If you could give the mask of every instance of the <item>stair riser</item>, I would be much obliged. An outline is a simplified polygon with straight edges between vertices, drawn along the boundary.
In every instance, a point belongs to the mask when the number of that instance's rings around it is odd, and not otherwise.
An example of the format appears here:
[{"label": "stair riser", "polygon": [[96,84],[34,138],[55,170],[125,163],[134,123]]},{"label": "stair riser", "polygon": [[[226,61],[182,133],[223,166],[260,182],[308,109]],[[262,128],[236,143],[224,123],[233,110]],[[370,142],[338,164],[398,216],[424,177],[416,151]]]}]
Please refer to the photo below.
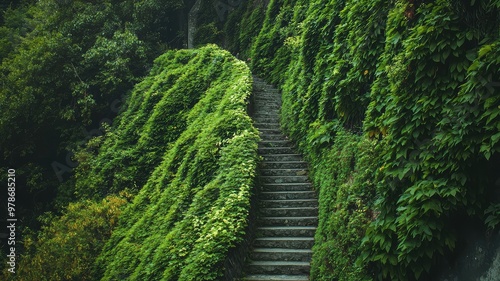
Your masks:
[{"label": "stair riser", "polygon": [[262,155],[264,159],[264,161],[274,162],[287,161],[300,161],[302,160],[302,156],[297,154],[283,155],[276,154],[274,155]]},{"label": "stair riser", "polygon": [[292,145],[292,143],[290,141],[286,140],[279,140],[277,141],[263,141],[259,142],[259,147],[262,148],[282,147],[286,147],[287,146],[291,147]]},{"label": "stair riser", "polygon": [[295,153],[294,149],[289,147],[274,147],[272,148],[259,148],[258,151],[261,155],[272,154],[291,154]]},{"label": "stair riser", "polygon": [[256,252],[252,252],[250,257],[252,260],[273,261],[302,261],[306,262],[311,260],[312,256],[312,253],[290,253],[284,252],[268,253]]},{"label": "stair riser", "polygon": [[314,237],[315,233],[315,229],[288,229],[272,228],[274,229],[259,228],[256,233],[256,237]]},{"label": "stair riser", "polygon": [[260,110],[260,106],[267,105],[272,105],[281,106],[281,100],[272,97],[264,98],[260,98],[260,97],[254,99],[254,103],[259,110]]},{"label": "stair riser", "polygon": [[293,192],[294,191],[310,191],[312,190],[311,185],[306,183],[304,184],[292,184],[294,183],[286,185],[287,184],[272,184],[262,185],[262,191],[267,192],[272,192],[289,191]]},{"label": "stair riser", "polygon": [[268,116],[262,117],[254,117],[253,119],[255,123],[278,123],[280,122],[280,118],[279,115],[277,115],[273,117]]},{"label": "stair riser", "polygon": [[313,226],[317,226],[318,221],[317,217],[303,218],[294,218],[274,217],[272,218],[268,217],[264,217],[259,220],[261,226]]},{"label": "stair riser", "polygon": [[316,196],[314,192],[310,192],[304,191],[306,192],[279,192],[281,193],[273,192],[262,192],[260,195],[260,199],[263,200],[285,200],[292,199],[290,200],[309,199],[316,199]]},{"label": "stair riser", "polygon": [[280,118],[279,112],[270,112],[262,110],[257,110],[259,111],[256,111],[253,117],[258,118]]},{"label": "stair riser", "polygon": [[307,170],[303,169],[261,169],[261,175],[264,176],[303,176],[307,175]]},{"label": "stair riser", "polygon": [[265,248],[275,248],[296,249],[311,249],[315,241],[311,240],[262,240],[256,239],[254,242],[254,247]]},{"label": "stair riser", "polygon": [[248,273],[253,274],[270,274],[283,275],[285,274],[290,275],[309,274],[310,268],[310,266],[250,266],[248,269]]},{"label": "stair riser", "polygon": [[255,96],[260,97],[260,95],[273,95],[273,94],[277,95],[281,95],[279,91],[279,90],[269,86],[264,85],[266,84],[263,84],[259,85],[254,85],[257,87],[254,87]]},{"label": "stair riser", "polygon": [[262,216],[277,217],[297,217],[295,216],[302,217],[317,216],[319,211],[315,208],[306,208],[302,207],[304,208],[295,208],[297,209],[291,208],[263,208],[260,212]]},{"label": "stair riser", "polygon": [[[287,140],[286,136],[285,136],[281,134],[273,134],[259,133],[260,136],[263,141],[272,140]],[[299,159],[301,159],[300,157]]]},{"label": "stair riser", "polygon": [[317,207],[318,203],[316,199],[310,199],[306,200],[261,200],[259,205],[263,208],[282,208],[280,207],[287,208],[308,207]]},{"label": "stair riser", "polygon": [[306,162],[261,162],[260,164],[260,168],[263,169],[302,169],[306,170],[308,167]]},{"label": "stair riser", "polygon": [[260,128],[259,131],[260,133],[265,134],[282,134],[281,130],[279,128],[271,129]]},{"label": "stair riser", "polygon": [[267,123],[255,122],[254,125],[257,129],[279,129],[280,127],[281,126],[277,123],[273,122]]},{"label": "stair riser", "polygon": [[266,183],[304,183],[308,181],[308,177],[306,176],[262,176],[261,178],[260,176],[260,181],[265,184]]}]

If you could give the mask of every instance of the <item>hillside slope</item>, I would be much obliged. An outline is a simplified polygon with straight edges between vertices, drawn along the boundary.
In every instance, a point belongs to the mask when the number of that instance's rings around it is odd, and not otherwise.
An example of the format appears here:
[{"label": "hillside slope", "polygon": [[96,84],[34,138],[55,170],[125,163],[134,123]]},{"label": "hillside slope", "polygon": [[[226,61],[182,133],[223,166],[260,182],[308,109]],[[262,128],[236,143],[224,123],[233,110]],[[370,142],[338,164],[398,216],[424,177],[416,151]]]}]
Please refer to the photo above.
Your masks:
[{"label": "hillside slope", "polygon": [[124,110],[104,136],[92,139],[84,149],[76,154],[80,163],[77,169],[75,190],[80,198],[80,203],[70,204],[61,217],[52,217],[35,241],[24,241],[28,248],[19,266],[16,280],[217,280],[224,275],[224,265],[229,249],[234,247],[244,237],[256,169],[258,133],[247,113],[247,105],[252,86],[252,76],[247,66],[216,46],[211,45],[195,50],[169,51],[157,59],[149,75],[135,87],[128,99]]}]

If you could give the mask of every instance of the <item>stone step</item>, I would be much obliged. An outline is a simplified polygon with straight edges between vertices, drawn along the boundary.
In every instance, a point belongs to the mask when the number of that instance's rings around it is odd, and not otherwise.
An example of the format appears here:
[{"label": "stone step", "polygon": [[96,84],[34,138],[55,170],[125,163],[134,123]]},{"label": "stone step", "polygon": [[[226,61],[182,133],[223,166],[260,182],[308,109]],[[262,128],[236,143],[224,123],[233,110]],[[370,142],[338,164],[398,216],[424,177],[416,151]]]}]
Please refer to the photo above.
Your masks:
[{"label": "stone step", "polygon": [[260,193],[260,198],[263,200],[285,200],[290,199],[294,200],[305,199],[316,199],[316,195],[314,191],[276,191],[278,192],[270,191],[265,191]]},{"label": "stone step", "polygon": [[265,134],[282,134],[282,133],[280,129],[281,128],[275,128],[271,129],[267,128],[260,128],[259,131],[260,133]]},{"label": "stone step", "polygon": [[[261,182],[262,183],[266,184],[267,183],[304,183],[308,181],[308,177],[304,175],[305,176],[260,176],[259,178]],[[292,199],[294,198],[290,198],[288,199]]]},{"label": "stone step", "polygon": [[260,137],[262,141],[277,140],[288,140],[288,137],[280,133],[281,134],[275,134],[259,133]]},{"label": "stone step", "polygon": [[265,123],[255,122],[254,125],[257,129],[280,129],[280,124],[276,122],[277,123]]},{"label": "stone step", "polygon": [[258,111],[265,111],[268,109],[274,109],[278,110],[281,108],[281,104],[279,101],[265,100],[267,101],[262,100],[260,101],[255,101],[254,105],[256,109],[257,107],[258,109]]},{"label": "stone step", "polygon": [[263,117],[278,118],[279,121],[280,116],[280,112],[278,109],[268,108],[264,108],[260,107],[262,108],[258,111],[254,111],[256,112],[254,113],[259,115],[259,117]]},{"label": "stone step", "polygon": [[314,243],[314,237],[262,237],[255,239],[253,244],[255,248],[277,248],[298,249],[311,249]]},{"label": "stone step", "polygon": [[318,203],[317,199],[298,199],[296,200],[260,200],[260,206],[263,208],[284,208],[303,207],[317,207]]},{"label": "stone step", "polygon": [[308,167],[307,162],[301,161],[263,161],[261,162],[260,163],[260,168],[263,169],[303,169],[307,170]]},{"label": "stone step", "polygon": [[303,183],[263,183],[261,184],[263,192],[264,191],[310,191],[312,190],[312,186],[309,182],[305,182]]},{"label": "stone step", "polygon": [[259,123],[278,123],[280,122],[280,118],[279,115],[275,115],[277,116],[269,116],[257,117],[253,117],[254,122]]},{"label": "stone step", "polygon": [[318,214],[318,208],[316,207],[272,207],[268,208],[261,208],[260,212],[262,216],[275,217],[304,217],[317,216]]},{"label": "stone step", "polygon": [[243,281],[309,281],[309,279],[308,275],[249,275],[244,278],[243,277]]},{"label": "stone step", "polygon": [[257,107],[258,105],[258,109],[254,112],[258,113],[271,115],[272,114],[278,114],[279,116],[281,106],[276,104],[259,104],[254,106]]},{"label": "stone step", "polygon": [[278,108],[280,108],[282,103],[280,98],[278,97],[268,97],[264,98],[260,97],[254,99],[254,108],[255,108],[259,111],[264,111],[261,109],[265,106],[269,105],[278,106]]},{"label": "stone step", "polygon": [[279,122],[281,117],[280,118],[279,114],[263,114],[258,112],[257,111],[253,117],[252,115],[254,122],[265,122],[267,121],[259,121],[262,120],[271,120],[267,122],[275,122],[277,123]]},{"label": "stone step", "polygon": [[261,84],[259,83],[253,88],[255,96],[259,96],[263,94],[266,95],[276,94],[277,95],[281,95],[280,91],[277,89],[271,86],[265,84]]},{"label": "stone step", "polygon": [[262,155],[264,159],[264,161],[274,162],[289,161],[302,161],[302,155],[293,153],[291,154],[272,154]]},{"label": "stone step", "polygon": [[268,154],[291,154],[295,153],[295,149],[291,147],[260,147],[259,149],[258,147],[258,151],[261,155]]},{"label": "stone step", "polygon": [[259,143],[259,147],[291,147],[294,145],[288,140],[261,140]]},{"label": "stone step", "polygon": [[250,259],[257,261],[300,261],[309,262],[312,257],[312,251],[309,249],[297,249],[275,248],[254,248],[250,255]]},{"label": "stone step", "polygon": [[279,169],[276,168],[272,169],[261,169],[261,175],[264,176],[305,176],[308,174],[307,169]]},{"label": "stone step", "polygon": [[246,273],[255,274],[285,274],[294,275],[309,274],[310,266],[309,262],[285,261],[254,261],[249,263],[249,266]]},{"label": "stone step", "polygon": [[260,225],[265,227],[268,226],[317,226],[318,220],[318,216],[313,216],[315,217],[263,217],[259,218],[259,221]]},{"label": "stone step", "polygon": [[258,227],[256,230],[256,237],[314,237],[316,231],[316,227],[312,226],[273,226],[269,227]]},{"label": "stone step", "polygon": [[268,102],[272,103],[275,103],[281,105],[282,101],[281,100],[281,94],[277,93],[273,93],[269,94],[261,93],[260,95],[254,96],[253,100],[256,104],[257,102],[264,103]]}]

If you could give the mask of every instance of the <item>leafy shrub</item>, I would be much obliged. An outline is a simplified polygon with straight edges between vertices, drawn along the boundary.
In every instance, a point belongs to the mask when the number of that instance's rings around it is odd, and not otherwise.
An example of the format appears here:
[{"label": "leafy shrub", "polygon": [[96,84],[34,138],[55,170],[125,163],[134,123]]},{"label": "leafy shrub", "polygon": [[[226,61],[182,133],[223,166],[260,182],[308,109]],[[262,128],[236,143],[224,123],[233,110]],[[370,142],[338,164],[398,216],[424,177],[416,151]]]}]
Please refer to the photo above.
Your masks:
[{"label": "leafy shrub", "polygon": [[30,235],[23,239],[23,246],[27,249],[22,257],[21,262],[17,264],[17,273],[13,274],[4,272],[2,280],[55,280],[92,280],[91,271],[95,258],[100,252],[118,222],[118,218],[123,208],[127,203],[126,197],[111,195],[100,201],[85,200],[69,204],[60,217],[52,215],[44,216],[45,225],[37,235]]}]

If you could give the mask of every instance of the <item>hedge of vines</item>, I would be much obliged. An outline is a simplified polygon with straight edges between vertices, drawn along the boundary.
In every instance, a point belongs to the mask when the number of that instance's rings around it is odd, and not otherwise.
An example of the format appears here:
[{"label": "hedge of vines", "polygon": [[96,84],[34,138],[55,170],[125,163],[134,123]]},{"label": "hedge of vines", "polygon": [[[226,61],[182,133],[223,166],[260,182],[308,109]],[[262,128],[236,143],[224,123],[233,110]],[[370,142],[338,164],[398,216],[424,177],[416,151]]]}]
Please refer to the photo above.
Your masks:
[{"label": "hedge of vines", "polygon": [[[312,265],[312,280],[412,280],[429,278],[438,266],[460,249],[460,230],[464,221],[482,222],[485,231],[497,229],[500,221],[500,199],[497,194],[500,141],[499,49],[500,31],[500,1],[402,0],[389,1],[347,0],[314,1],[296,0],[271,0],[268,4],[255,0],[233,13],[242,15],[241,22],[260,22],[252,26],[262,26],[255,39],[241,29],[236,35],[229,34],[232,52],[248,55],[253,70],[281,87],[283,93],[282,126],[299,145],[311,165],[311,176],[320,195],[320,219]],[[251,12],[263,8],[267,8],[264,20]]]},{"label": "hedge of vines", "polygon": [[[210,45],[198,50],[169,53],[159,58],[151,76],[151,83],[137,85],[138,95],[131,95],[130,106],[139,109],[130,116],[123,115],[123,136],[127,135],[128,122],[143,117],[142,108],[146,109],[145,116],[149,118],[141,129],[134,125],[140,136],[134,142],[143,157],[151,157],[142,142],[167,143],[170,134],[174,135],[178,126],[180,135],[165,148],[159,148],[160,161],[152,168],[152,172],[134,200],[124,211],[120,218],[120,223],[95,263],[96,277],[102,280],[217,280],[223,276],[223,266],[228,250],[236,245],[243,236],[250,204],[250,196],[256,169],[258,134],[246,112],[246,104],[252,88],[250,71],[243,62],[237,60],[227,52]],[[149,95],[143,95],[144,89],[152,95],[162,96],[170,102],[157,101],[150,107]],[[176,60],[169,59],[173,55],[185,61],[183,69],[176,69]],[[158,91],[154,88],[170,81],[174,81],[167,91]],[[168,110],[180,110],[178,116]],[[117,146],[122,140],[118,138]]]},{"label": "hedge of vines", "polygon": [[[247,113],[247,102],[252,89],[252,78],[248,66],[212,44],[196,50],[170,51],[157,58],[149,75],[136,86],[127,100],[125,107],[105,135],[91,139],[87,145],[76,154],[80,164],[77,169],[74,189],[80,200],[68,207],[61,217],[51,216],[44,219],[46,226],[38,235],[33,235],[23,243],[29,247],[19,267],[23,269],[18,280],[219,280],[224,274],[223,266],[230,248],[234,247],[244,237],[256,169],[258,133]],[[92,219],[96,225],[88,226]]]}]

